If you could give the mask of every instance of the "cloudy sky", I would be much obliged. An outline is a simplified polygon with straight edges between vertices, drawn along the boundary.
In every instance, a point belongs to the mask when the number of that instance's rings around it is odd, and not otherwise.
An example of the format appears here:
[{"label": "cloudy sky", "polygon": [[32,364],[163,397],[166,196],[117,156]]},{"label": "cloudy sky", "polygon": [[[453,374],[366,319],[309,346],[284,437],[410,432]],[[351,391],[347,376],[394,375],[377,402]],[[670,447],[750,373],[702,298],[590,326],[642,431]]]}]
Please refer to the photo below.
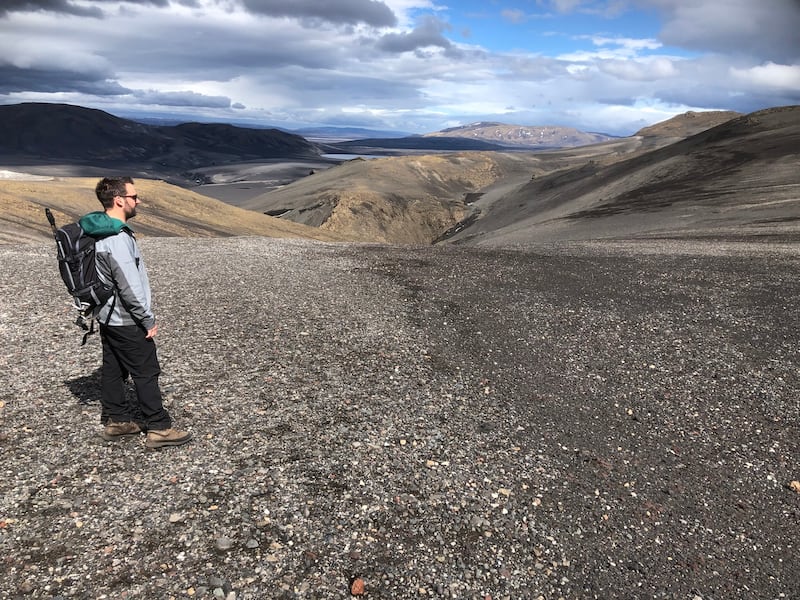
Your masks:
[{"label": "cloudy sky", "polygon": [[0,5],[0,105],[27,101],[62,102],[97,108],[125,117],[152,115],[295,128],[323,125],[349,126],[422,133],[483,120],[525,125],[560,125],[621,135],[689,110],[721,109],[748,112],[766,107],[800,103],[800,0],[135,0],[1,0]]}]

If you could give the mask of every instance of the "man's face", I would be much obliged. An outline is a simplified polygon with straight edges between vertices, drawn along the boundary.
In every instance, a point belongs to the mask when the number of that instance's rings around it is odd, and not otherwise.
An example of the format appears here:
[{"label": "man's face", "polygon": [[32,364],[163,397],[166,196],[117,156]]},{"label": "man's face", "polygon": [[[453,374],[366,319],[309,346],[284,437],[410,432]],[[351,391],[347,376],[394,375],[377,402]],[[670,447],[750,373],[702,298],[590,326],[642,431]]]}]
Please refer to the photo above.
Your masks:
[{"label": "man's face", "polygon": [[124,203],[124,211],[127,220],[136,216],[136,208],[139,202],[137,193],[133,184],[126,184],[126,191],[123,197]]}]

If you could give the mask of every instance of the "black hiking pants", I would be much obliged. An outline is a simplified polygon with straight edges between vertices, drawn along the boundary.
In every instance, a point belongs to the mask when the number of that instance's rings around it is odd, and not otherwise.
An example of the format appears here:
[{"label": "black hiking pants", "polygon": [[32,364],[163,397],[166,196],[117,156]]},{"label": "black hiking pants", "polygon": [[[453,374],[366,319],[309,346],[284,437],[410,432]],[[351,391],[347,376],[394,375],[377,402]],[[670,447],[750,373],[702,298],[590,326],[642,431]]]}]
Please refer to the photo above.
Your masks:
[{"label": "black hiking pants", "polygon": [[[135,421],[148,430],[160,430],[170,428],[172,423],[170,416],[163,406],[163,401],[158,380],[161,371],[157,356],[156,345],[153,339],[146,339],[146,333],[141,326],[108,326],[100,324],[103,355],[101,374],[101,401],[103,412],[102,418],[117,422]],[[136,392],[136,401],[132,403],[126,396],[125,382],[129,374],[132,378]]]}]

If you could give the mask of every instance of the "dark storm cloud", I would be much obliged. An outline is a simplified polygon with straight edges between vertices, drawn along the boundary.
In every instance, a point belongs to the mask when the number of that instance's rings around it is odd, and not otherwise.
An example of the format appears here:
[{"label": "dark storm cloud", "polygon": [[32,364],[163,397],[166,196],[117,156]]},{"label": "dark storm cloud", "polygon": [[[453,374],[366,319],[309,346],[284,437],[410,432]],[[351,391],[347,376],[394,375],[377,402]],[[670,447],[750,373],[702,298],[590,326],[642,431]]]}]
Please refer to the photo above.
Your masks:
[{"label": "dark storm cloud", "polygon": [[[10,66],[0,66],[0,95],[19,92],[62,93],[78,93],[99,96],[130,96],[138,103],[149,105],[157,105],[179,107],[228,109],[232,107],[232,100],[225,96],[210,96],[191,91],[167,92],[151,90],[133,90],[124,87],[115,81],[96,77],[90,74],[58,70],[34,69],[22,69]],[[235,108],[244,108],[240,103]]]},{"label": "dark storm cloud", "polygon": [[397,18],[388,6],[382,2],[374,0],[341,0],[331,1],[309,0],[242,0],[243,5],[252,13],[275,17],[287,17],[303,19],[317,19],[333,23],[355,25],[361,23],[377,27],[389,27],[397,25]]},{"label": "dark storm cloud", "polygon": [[393,33],[382,36],[376,44],[379,49],[386,52],[393,53],[413,52],[428,47],[438,47],[448,51],[454,51],[454,46],[443,34],[448,25],[434,17],[430,16],[422,20],[419,26],[408,33]]},{"label": "dark storm cloud", "polygon": [[163,92],[148,90],[146,91],[138,91],[134,93],[136,100],[140,103],[151,105],[158,105],[175,107],[216,108],[231,108],[231,99],[223,96],[209,96],[190,91],[170,92]]},{"label": "dark storm cloud", "polygon": [[[12,12],[47,12],[99,18],[103,18],[103,5],[118,2],[118,0],[95,0],[91,1],[92,6],[87,7],[70,0],[2,0],[0,7],[0,18]],[[198,6],[197,0],[137,0],[131,4],[159,7],[166,7],[172,4],[187,6]]]},{"label": "dark storm cloud", "polygon": [[[762,92],[754,88],[749,93],[736,95],[726,98],[724,105],[726,109],[742,113],[749,113],[770,106],[784,106],[800,104],[800,92],[787,92],[783,94],[774,92]],[[674,88],[658,89],[658,95],[663,101],[673,103],[677,105],[687,105],[690,101],[692,106],[699,108],[716,109],[722,105],[719,90],[698,84],[684,89]]]},{"label": "dark storm cloud", "polygon": [[100,96],[116,96],[128,94],[132,92],[115,81],[90,73],[82,73],[58,69],[24,69],[8,65],[0,65],[0,94],[6,94],[20,92],[32,92],[51,93],[68,92],[90,94]]},{"label": "dark storm cloud", "polygon": [[[212,79],[223,80],[229,78],[231,73],[265,68],[277,69],[289,66],[301,66],[308,69],[329,69],[337,66],[342,53],[339,49],[321,41],[316,44],[283,35],[279,32],[239,31],[235,37],[229,31],[209,29],[202,34],[203,44],[193,38],[194,33],[180,38],[177,32],[173,33],[174,46],[188,49],[184,51],[165,52],[157,40],[153,42],[152,47],[136,48],[114,60],[120,65],[128,57],[134,57],[137,62],[154,65],[160,71],[200,75]],[[151,31],[154,36],[169,36],[169,26],[152,25]]]},{"label": "dark storm cloud", "polygon": [[720,2],[673,3],[664,4],[667,19],[659,38],[665,43],[689,49],[727,54],[742,54],[757,57],[761,60],[787,64],[800,61],[800,0],[771,0],[767,2],[757,2],[753,0],[729,0]]},{"label": "dark storm cloud", "polygon": [[102,17],[102,11],[97,7],[86,7],[78,5],[68,0],[4,0],[0,6],[0,17],[3,17],[12,12],[49,12],[69,14],[80,16],[98,17]]}]

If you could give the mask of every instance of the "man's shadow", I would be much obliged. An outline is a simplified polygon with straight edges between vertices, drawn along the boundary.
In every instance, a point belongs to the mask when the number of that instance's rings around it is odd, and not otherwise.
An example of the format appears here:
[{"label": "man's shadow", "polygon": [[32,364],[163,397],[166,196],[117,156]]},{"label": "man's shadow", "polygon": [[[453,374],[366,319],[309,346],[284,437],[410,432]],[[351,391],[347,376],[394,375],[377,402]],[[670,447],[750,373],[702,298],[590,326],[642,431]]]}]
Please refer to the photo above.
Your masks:
[{"label": "man's shadow", "polygon": [[[95,371],[90,374],[63,381],[67,387],[77,400],[78,404],[82,406],[88,406],[96,404],[101,406],[101,415],[100,420],[103,425],[108,421],[108,416],[100,401],[101,397],[101,368],[98,367]],[[127,378],[125,385],[125,396],[131,410],[130,413],[134,420],[140,419],[135,387],[130,378]]]},{"label": "man's shadow", "polygon": [[90,374],[67,380],[64,383],[75,397],[80,405],[88,405],[100,402],[101,384],[101,369],[98,368]]}]

